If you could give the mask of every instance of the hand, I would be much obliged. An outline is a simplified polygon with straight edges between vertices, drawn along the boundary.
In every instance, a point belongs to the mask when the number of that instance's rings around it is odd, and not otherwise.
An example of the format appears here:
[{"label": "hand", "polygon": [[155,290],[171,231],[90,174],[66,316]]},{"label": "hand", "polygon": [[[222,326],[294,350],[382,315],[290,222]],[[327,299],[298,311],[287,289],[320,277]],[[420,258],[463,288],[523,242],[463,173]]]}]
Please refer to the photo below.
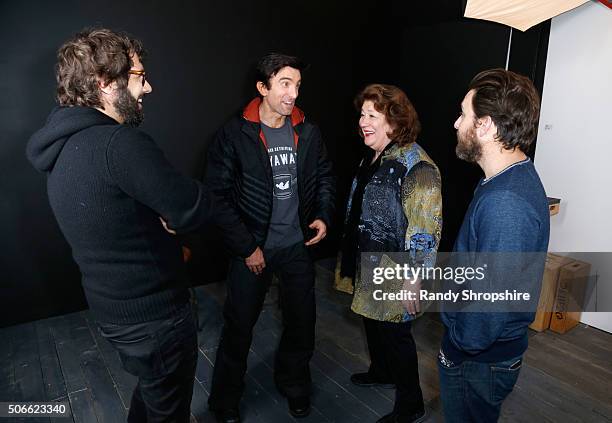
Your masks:
[{"label": "hand", "polygon": [[413,293],[412,298],[413,296],[414,300],[410,300],[408,299],[402,300],[402,304],[408,313],[413,316],[417,315],[421,310],[420,303],[419,299],[421,287],[421,280],[417,278],[416,280],[405,280],[403,284],[403,290]]},{"label": "hand", "polygon": [[167,232],[173,235],[176,235],[176,231],[173,230],[168,227],[166,221],[161,217],[159,217],[160,221],[161,221],[162,225]]},{"label": "hand", "polygon": [[258,246],[255,251],[251,255],[245,259],[245,263],[249,270],[256,274],[256,275],[260,275],[265,267],[265,262],[263,252]]},{"label": "hand", "polygon": [[326,235],[326,224],[320,219],[315,219],[309,226],[309,228],[317,230],[317,234],[311,239],[304,244],[307,246],[313,245],[315,244],[322,240]]}]

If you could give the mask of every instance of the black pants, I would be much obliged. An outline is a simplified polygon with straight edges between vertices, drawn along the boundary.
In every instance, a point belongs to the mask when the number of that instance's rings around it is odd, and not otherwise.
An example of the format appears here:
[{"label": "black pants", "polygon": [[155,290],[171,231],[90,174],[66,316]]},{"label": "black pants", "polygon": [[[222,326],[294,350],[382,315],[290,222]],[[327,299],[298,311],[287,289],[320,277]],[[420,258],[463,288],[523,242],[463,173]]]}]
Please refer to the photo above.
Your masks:
[{"label": "black pants", "polygon": [[263,275],[257,276],[247,268],[243,258],[236,258],[231,261],[227,281],[227,294],[224,310],[224,325],[215,362],[209,405],[212,410],[231,408],[237,408],[244,389],[244,377],[247,366],[247,358],[252,339],[252,330],[259,316],[271,278],[272,273],[276,273],[280,280],[280,301],[283,317],[283,331],[276,355],[274,374],[276,384],[281,393],[288,397],[306,396],[310,394],[311,381],[309,364],[314,348],[315,325],[314,266],[305,246],[300,243],[286,248],[264,251],[266,267]]},{"label": "black pants", "polygon": [[396,385],[396,394],[394,410],[401,415],[406,416],[423,410],[424,404],[419,381],[418,360],[415,342],[411,333],[411,322],[399,323],[379,321],[363,317],[371,364],[368,372],[375,380]]},{"label": "black pants", "polygon": [[99,322],[100,332],[118,352],[124,368],[129,373],[138,377],[138,382],[132,395],[128,418],[128,422],[189,422],[191,402],[197,359],[197,338],[195,321],[190,305],[186,304],[178,315],[171,318],[130,325],[118,325]]}]

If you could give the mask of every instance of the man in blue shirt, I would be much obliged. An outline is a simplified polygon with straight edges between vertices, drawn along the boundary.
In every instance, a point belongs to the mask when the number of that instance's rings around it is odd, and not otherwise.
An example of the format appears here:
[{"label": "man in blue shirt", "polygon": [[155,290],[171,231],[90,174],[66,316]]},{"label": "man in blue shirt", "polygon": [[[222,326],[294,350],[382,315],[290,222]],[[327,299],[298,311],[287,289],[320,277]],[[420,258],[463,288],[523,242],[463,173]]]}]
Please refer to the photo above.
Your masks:
[{"label": "man in blue shirt", "polygon": [[[529,272],[491,272],[489,286],[511,290],[519,285],[538,295],[549,238],[549,215],[546,194],[533,164],[526,154],[536,136],[539,116],[539,96],[531,81],[526,77],[501,69],[482,71],[470,83],[468,92],[461,105],[461,114],[454,124],[458,140],[455,152],[460,159],[479,164],[485,176],[478,184],[455,243],[454,251],[459,255],[467,253],[494,256],[503,266],[510,267],[530,254],[536,253],[536,260],[530,259]],[[512,312],[502,306],[479,308],[470,307],[468,311],[449,311],[447,307],[442,313],[445,332],[439,357],[440,388],[446,422],[493,422],[498,420],[502,402],[513,389],[521,367],[523,354],[527,347],[527,329],[536,314],[525,308]]]}]

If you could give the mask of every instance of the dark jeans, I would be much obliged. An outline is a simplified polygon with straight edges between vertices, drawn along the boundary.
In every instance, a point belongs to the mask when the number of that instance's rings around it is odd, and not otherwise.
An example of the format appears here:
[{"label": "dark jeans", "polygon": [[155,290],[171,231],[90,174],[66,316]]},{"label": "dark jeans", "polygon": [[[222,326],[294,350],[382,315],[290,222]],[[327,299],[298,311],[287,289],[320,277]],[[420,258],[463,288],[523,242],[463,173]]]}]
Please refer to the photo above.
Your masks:
[{"label": "dark jeans", "polygon": [[237,408],[244,389],[244,377],[247,367],[247,357],[252,339],[252,330],[259,316],[271,278],[272,273],[278,274],[280,281],[280,301],[283,318],[283,331],[276,355],[274,374],[277,387],[286,397],[297,397],[310,395],[311,380],[309,364],[314,348],[315,324],[314,267],[306,247],[301,243],[285,248],[264,251],[266,266],[264,274],[260,276],[254,274],[246,266],[243,258],[235,258],[231,261],[227,281],[227,295],[224,308],[224,325],[215,362],[209,405],[212,410],[231,408]]},{"label": "dark jeans", "polygon": [[188,422],[190,418],[190,407],[197,360],[197,338],[195,321],[190,305],[186,304],[178,315],[171,318],[129,325],[118,325],[98,322],[102,334],[118,352],[124,368],[129,373],[139,378],[132,396],[127,422]]},{"label": "dark jeans", "polygon": [[379,321],[363,317],[367,341],[371,362],[368,373],[376,380],[385,383],[394,383],[396,387],[396,395],[394,409],[400,416],[409,416],[424,409],[424,403],[419,381],[418,360],[415,342],[411,333],[411,322],[400,323]]},{"label": "dark jeans", "polygon": [[446,423],[459,423],[474,422],[483,423],[496,422],[499,417],[502,403],[512,390],[518,378],[522,362],[522,357],[517,357],[510,360],[494,363],[483,363],[471,361],[466,361],[458,365],[447,367],[438,360],[441,398],[443,405],[445,419]]}]

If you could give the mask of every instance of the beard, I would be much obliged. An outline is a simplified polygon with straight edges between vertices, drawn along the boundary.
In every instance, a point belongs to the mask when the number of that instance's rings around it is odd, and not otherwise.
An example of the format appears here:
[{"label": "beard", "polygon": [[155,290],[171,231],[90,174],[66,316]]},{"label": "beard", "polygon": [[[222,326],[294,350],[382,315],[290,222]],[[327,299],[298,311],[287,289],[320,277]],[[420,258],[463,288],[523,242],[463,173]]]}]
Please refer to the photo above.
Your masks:
[{"label": "beard", "polygon": [[118,97],[115,100],[113,104],[116,110],[124,120],[124,123],[133,127],[137,127],[144,121],[144,113],[139,105],[138,100],[133,97],[126,87],[119,91]]},{"label": "beard", "polygon": [[465,133],[457,132],[457,137],[458,141],[455,152],[458,158],[471,163],[476,163],[482,157],[482,147],[476,139],[476,128],[470,127]]}]

